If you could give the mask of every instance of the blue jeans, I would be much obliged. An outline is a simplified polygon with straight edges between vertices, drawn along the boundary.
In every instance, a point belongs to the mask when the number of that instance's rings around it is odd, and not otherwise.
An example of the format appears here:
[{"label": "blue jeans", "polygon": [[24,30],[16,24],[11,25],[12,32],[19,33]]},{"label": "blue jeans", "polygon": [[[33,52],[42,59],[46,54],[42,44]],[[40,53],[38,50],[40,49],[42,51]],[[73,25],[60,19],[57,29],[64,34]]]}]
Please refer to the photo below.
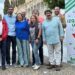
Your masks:
[{"label": "blue jeans", "polygon": [[[39,48],[39,55],[41,63],[42,65],[43,63],[43,43],[42,36],[40,41]],[[35,64],[34,53],[32,52],[33,61],[32,64],[34,65]]]},{"label": "blue jeans", "polygon": [[35,63],[36,65],[40,65],[41,64],[39,54],[38,50],[40,45],[40,43],[36,44],[33,42],[31,42],[32,47],[32,51],[34,55]]},{"label": "blue jeans", "polygon": [[17,37],[17,44],[18,54],[18,58],[20,59],[18,59],[20,63],[20,65],[29,65],[30,57],[30,52],[29,41],[27,40],[19,40]]}]

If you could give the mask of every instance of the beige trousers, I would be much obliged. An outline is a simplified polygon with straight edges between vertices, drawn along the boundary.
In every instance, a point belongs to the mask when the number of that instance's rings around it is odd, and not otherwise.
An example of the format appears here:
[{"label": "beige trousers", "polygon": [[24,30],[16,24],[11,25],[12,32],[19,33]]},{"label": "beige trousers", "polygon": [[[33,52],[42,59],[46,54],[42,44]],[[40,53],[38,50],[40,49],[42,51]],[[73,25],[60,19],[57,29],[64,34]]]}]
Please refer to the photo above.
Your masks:
[{"label": "beige trousers", "polygon": [[50,64],[53,65],[60,65],[61,63],[61,43],[56,43],[58,44],[49,44],[47,45],[48,49],[49,59]]}]

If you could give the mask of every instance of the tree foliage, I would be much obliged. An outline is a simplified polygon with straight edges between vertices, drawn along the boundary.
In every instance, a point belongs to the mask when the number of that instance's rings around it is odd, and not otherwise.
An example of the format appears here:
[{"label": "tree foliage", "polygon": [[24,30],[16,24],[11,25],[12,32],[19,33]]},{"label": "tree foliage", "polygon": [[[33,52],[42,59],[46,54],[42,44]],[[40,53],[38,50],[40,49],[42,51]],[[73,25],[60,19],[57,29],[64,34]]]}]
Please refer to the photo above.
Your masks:
[{"label": "tree foliage", "polygon": [[5,0],[4,5],[4,14],[7,14],[7,12],[9,5],[10,5],[9,0]]},{"label": "tree foliage", "polygon": [[25,0],[18,0],[18,5],[25,3]]},{"label": "tree foliage", "polygon": [[65,8],[65,0],[43,0],[48,6],[48,7],[52,9],[56,6],[59,6],[61,8]]},{"label": "tree foliage", "polygon": [[[11,3],[13,7],[20,5],[26,2],[24,1],[26,0],[15,0],[17,1],[12,0]],[[7,14],[7,12],[9,5],[10,5],[9,0],[5,0],[4,5],[4,14]]]}]

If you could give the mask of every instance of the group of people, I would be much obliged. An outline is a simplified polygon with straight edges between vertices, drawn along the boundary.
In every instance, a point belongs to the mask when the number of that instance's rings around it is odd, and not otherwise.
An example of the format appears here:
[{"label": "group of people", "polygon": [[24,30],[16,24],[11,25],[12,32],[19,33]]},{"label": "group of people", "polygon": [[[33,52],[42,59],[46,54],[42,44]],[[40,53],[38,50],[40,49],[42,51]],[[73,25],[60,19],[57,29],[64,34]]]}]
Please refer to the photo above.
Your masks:
[{"label": "group of people", "polygon": [[[0,15],[0,46],[2,61],[2,69],[5,70],[7,66],[10,66],[10,49],[11,51],[10,47],[12,47],[12,65],[15,66],[16,62],[16,48],[17,46],[18,56],[18,61],[17,61],[21,68],[22,67],[26,67],[30,66],[30,45],[28,44],[31,44],[32,48],[32,59],[33,57],[32,62],[33,60],[32,64],[32,68],[35,70],[39,69],[41,64],[42,66],[44,63],[43,58],[44,60],[43,55],[43,44],[46,44],[48,48],[49,58],[49,62],[50,64],[48,68],[49,69],[55,68],[57,72],[58,71],[60,70],[61,60],[61,41],[63,41],[64,35],[62,24],[59,15],[60,17],[59,13],[60,11],[59,7],[55,7],[55,16],[52,16],[52,11],[50,10],[46,10],[44,13],[46,17],[46,19],[45,19],[39,15],[39,11],[37,10],[33,10],[32,13],[32,17],[31,15],[30,19],[27,19],[25,15],[26,15],[25,12],[19,13],[16,15],[13,14],[14,8],[11,6],[9,7],[7,12],[9,12],[5,15],[4,16],[2,20],[2,15]],[[6,62],[7,64],[6,66]]]}]

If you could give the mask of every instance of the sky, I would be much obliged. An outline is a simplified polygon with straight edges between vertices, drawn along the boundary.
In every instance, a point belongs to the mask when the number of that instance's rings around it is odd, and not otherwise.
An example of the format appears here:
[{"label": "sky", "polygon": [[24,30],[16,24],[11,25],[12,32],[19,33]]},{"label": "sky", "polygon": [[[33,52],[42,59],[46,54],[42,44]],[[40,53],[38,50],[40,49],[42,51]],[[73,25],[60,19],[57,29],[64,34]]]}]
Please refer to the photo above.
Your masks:
[{"label": "sky", "polygon": [[0,0],[0,14],[4,15],[3,14],[3,10],[4,6],[4,0]]},{"label": "sky", "polygon": [[0,0],[0,3],[4,2],[4,0]]}]

